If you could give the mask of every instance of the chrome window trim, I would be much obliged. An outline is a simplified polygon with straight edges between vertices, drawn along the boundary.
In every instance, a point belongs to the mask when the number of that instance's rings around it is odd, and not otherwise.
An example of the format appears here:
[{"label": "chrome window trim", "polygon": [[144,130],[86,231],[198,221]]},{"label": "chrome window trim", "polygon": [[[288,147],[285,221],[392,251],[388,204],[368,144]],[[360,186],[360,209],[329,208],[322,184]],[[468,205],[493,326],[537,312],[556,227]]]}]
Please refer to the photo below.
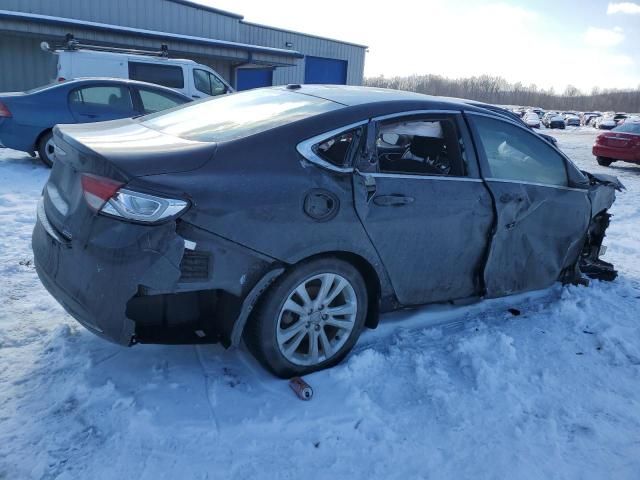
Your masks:
[{"label": "chrome window trim", "polygon": [[313,150],[313,146],[340,134],[367,124],[370,121],[367,119],[338,128],[315,136],[301,142],[296,146],[297,152],[310,162],[315,164],[323,168],[342,173],[351,173],[354,171],[354,167],[339,167],[328,162],[316,154]]},{"label": "chrome window trim", "polygon": [[583,189],[565,186],[549,184],[533,182],[505,179],[491,177],[487,177],[484,181],[491,182],[510,183],[528,185],[536,186],[553,188],[572,191],[577,191],[586,193],[588,189]]},{"label": "chrome window trim", "polygon": [[[529,133],[536,134],[532,130],[525,126],[508,117],[497,114],[493,115],[488,113],[472,111],[465,111],[465,114],[486,117],[506,122],[516,126],[520,128]],[[544,141],[544,139],[538,136],[538,138]]]},{"label": "chrome window trim", "polygon": [[402,178],[409,179],[432,180],[458,181],[467,182],[483,183],[483,180],[479,178],[462,177],[458,176],[434,175],[423,175],[417,174],[413,175],[409,174],[381,173],[370,173],[362,172],[362,174],[376,178]]},{"label": "chrome window trim", "polygon": [[[463,111],[453,110],[414,110],[394,113],[371,118],[357,122],[331,130],[307,139],[299,143],[296,147],[297,152],[310,162],[326,169],[341,173],[354,173],[354,167],[339,167],[328,162],[316,154],[313,150],[313,146],[341,133],[366,125],[371,121],[377,122],[400,117],[429,114],[437,115],[440,114],[454,114],[461,115]],[[410,178],[414,178],[414,175],[406,175]],[[451,177],[454,178],[467,178],[465,177]],[[438,176],[432,178],[441,178]]]},{"label": "chrome window trim", "polygon": [[463,111],[455,110],[414,110],[410,111],[398,112],[372,118],[372,121],[378,122],[399,117],[419,115],[427,115],[431,114],[435,115],[442,114],[456,114],[461,115]]}]

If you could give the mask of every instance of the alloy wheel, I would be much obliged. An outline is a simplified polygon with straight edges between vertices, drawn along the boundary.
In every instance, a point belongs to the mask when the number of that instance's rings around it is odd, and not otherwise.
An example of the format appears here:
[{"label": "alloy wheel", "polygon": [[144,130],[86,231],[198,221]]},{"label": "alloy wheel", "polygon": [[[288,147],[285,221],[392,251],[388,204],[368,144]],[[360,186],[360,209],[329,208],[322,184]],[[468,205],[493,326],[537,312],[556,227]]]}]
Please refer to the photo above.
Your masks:
[{"label": "alloy wheel", "polygon": [[332,273],[323,273],[310,277],[302,282],[290,292],[279,313],[276,329],[276,335],[278,347],[283,356],[292,364],[305,366],[316,365],[333,357],[347,341],[355,326],[358,306],[354,288],[349,281],[340,275]]}]

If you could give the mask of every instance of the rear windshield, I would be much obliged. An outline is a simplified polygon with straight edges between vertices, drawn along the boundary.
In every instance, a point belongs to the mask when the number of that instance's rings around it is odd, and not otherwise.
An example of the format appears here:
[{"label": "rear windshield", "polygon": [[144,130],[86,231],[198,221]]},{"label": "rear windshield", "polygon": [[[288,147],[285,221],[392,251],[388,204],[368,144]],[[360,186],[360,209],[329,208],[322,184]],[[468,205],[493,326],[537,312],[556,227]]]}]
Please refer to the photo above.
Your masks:
[{"label": "rear windshield", "polygon": [[624,123],[612,129],[612,131],[636,134],[640,134],[640,122],[635,122],[625,121]]},{"label": "rear windshield", "polygon": [[248,136],[303,119],[341,108],[342,105],[328,100],[277,89],[258,89],[222,96],[186,105],[172,110],[143,117],[141,124],[174,136],[197,141],[210,142],[219,142],[232,140]]},{"label": "rear windshield", "polygon": [[56,81],[50,83],[27,90],[23,93],[30,94],[37,93],[44,90],[55,87],[64,83],[65,82]]}]

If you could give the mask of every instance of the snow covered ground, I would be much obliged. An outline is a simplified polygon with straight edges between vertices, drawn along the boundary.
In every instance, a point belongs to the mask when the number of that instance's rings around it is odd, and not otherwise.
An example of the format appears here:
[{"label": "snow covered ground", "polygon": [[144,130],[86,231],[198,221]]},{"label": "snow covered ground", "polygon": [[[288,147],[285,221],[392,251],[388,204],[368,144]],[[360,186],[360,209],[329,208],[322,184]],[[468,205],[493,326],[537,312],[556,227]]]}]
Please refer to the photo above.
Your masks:
[{"label": "snow covered ground", "polygon": [[[366,332],[342,366],[307,377],[316,394],[310,403],[296,399],[285,382],[271,377],[244,351],[226,351],[219,346],[138,346],[128,349],[109,344],[80,327],[42,288],[33,269],[30,239],[37,199],[49,172],[37,160],[9,149],[0,151],[0,479],[263,479],[639,479],[640,473],[640,167],[616,163],[610,170],[597,166],[590,152],[596,130],[572,128],[553,132],[563,148],[582,168],[617,174],[629,189],[618,196],[609,233],[607,259],[618,266],[621,276],[613,283],[594,282],[591,287],[554,287],[545,291],[458,308],[431,307],[384,316],[380,329]],[[517,317],[507,311],[511,306],[523,312]]]}]

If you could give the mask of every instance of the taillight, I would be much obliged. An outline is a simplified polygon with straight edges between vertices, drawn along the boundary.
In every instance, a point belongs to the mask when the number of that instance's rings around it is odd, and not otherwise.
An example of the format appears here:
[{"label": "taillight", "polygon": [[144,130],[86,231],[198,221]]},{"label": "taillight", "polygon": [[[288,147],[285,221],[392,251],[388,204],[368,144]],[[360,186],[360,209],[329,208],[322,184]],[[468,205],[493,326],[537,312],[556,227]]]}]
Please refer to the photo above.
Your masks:
[{"label": "taillight", "polygon": [[95,211],[99,211],[110,198],[122,187],[123,183],[99,176],[90,174],[82,174],[81,179],[84,197],[90,207]]},{"label": "taillight", "polygon": [[66,81],[66,78],[62,77],[58,77],[57,81],[59,82],[63,82]]},{"label": "taillight", "polygon": [[141,222],[152,223],[163,221],[176,216],[186,210],[188,206],[188,202],[178,199],[173,199],[134,191],[129,189],[121,188],[124,184],[107,178],[89,174],[82,174],[82,185],[85,199],[92,209],[104,215]]},{"label": "taillight", "polygon": [[1,102],[0,103],[0,117],[4,117],[7,118],[12,117],[12,115],[10,111],[6,105]]}]

